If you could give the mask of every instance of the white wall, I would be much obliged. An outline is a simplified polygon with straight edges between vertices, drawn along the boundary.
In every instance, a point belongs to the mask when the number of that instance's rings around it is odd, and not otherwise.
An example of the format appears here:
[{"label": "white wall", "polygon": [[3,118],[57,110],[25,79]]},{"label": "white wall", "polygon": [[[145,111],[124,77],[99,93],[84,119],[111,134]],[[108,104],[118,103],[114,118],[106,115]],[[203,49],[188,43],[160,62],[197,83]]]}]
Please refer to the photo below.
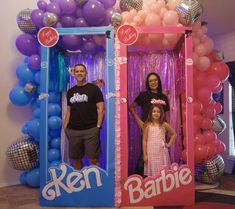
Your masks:
[{"label": "white wall", "polygon": [[[229,156],[229,129],[230,125],[229,116],[229,108],[228,89],[228,82],[226,82],[224,86],[224,113],[225,114],[221,115],[227,126],[226,130],[219,136],[219,139],[223,141],[227,147],[226,152],[222,154],[222,156],[225,162],[225,172],[227,173],[231,173],[233,168],[234,163],[234,159]],[[232,32],[219,36],[213,38],[213,39],[215,43],[215,49],[219,50],[223,52],[225,57],[224,62],[226,62],[235,61],[235,31],[232,31]]]},{"label": "white wall", "polygon": [[1,11],[0,26],[1,30],[0,47],[1,45],[0,52],[1,63],[0,68],[0,116],[1,120],[0,125],[0,166],[0,187],[8,185],[12,185],[18,183],[19,172],[13,169],[9,166],[7,162],[5,153],[9,145],[15,141],[20,135],[21,126],[31,114],[29,107],[18,107],[11,104],[8,96],[9,92],[12,88],[18,81],[15,72],[16,67],[23,62],[24,56],[20,53],[18,51],[15,46],[15,42],[16,38],[21,32],[17,25],[16,18],[18,13],[22,10],[28,8],[35,9],[37,1],[35,0],[22,0],[18,1],[14,0],[1,1]]}]

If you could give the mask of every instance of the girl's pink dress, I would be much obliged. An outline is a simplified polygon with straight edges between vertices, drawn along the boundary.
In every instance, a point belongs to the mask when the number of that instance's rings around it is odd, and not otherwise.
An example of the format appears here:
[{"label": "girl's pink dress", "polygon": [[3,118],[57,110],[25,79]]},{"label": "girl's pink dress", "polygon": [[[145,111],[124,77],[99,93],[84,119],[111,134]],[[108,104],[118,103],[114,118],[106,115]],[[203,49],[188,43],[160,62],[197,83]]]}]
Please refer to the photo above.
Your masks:
[{"label": "girl's pink dress", "polygon": [[168,169],[170,166],[170,159],[168,149],[165,145],[165,128],[160,126],[151,126],[151,124],[148,128],[147,148],[147,155],[148,159],[147,163],[144,164],[144,175],[148,176],[152,176],[156,175],[165,165]]}]

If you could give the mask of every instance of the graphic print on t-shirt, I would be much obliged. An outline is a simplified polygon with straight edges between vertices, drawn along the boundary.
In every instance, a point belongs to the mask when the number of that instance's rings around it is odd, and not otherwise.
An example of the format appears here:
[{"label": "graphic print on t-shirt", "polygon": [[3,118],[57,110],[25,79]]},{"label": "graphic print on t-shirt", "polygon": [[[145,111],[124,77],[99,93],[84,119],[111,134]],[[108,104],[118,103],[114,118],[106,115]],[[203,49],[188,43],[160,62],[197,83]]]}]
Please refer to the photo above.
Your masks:
[{"label": "graphic print on t-shirt", "polygon": [[70,98],[70,103],[74,104],[75,103],[84,102],[88,102],[88,96],[85,94],[74,93],[73,95],[74,96]]}]

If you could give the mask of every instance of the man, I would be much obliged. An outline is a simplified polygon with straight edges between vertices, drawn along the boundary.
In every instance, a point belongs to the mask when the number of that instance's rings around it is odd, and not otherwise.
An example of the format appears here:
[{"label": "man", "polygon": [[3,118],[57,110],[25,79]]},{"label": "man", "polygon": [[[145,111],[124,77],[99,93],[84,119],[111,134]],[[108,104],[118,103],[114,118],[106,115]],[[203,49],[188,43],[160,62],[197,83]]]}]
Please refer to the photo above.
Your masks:
[{"label": "man", "polygon": [[77,81],[77,85],[69,89],[67,93],[67,109],[64,124],[64,129],[68,139],[69,143],[69,157],[74,160],[73,167],[76,169],[81,169],[83,165],[82,164],[82,159],[85,154],[87,156],[90,164],[100,166],[99,157],[101,153],[100,140],[100,129],[103,121],[104,115],[104,101],[102,93],[98,86],[94,85],[96,84],[88,83],[86,80],[88,74],[85,65],[81,64],[76,64],[74,71],[74,76]]}]

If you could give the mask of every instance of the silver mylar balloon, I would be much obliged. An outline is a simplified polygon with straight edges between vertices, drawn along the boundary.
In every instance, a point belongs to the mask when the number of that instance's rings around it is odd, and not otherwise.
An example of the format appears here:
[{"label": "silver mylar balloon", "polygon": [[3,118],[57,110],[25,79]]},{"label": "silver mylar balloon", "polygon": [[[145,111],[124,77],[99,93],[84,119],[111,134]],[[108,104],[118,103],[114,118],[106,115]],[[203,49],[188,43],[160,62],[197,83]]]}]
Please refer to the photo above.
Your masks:
[{"label": "silver mylar balloon", "polygon": [[22,32],[33,34],[37,32],[37,28],[35,24],[32,23],[31,19],[30,14],[32,10],[28,9],[23,9],[25,10],[20,11],[17,16],[17,22],[18,26]]},{"label": "silver mylar balloon", "polygon": [[56,24],[58,19],[56,15],[53,13],[49,12],[45,12],[43,18],[43,24],[46,26],[52,26]]},{"label": "silver mylar balloon", "polygon": [[120,0],[119,5],[120,9],[122,12],[125,11],[130,11],[132,9],[136,9],[138,11],[142,9],[143,4],[143,0]]},{"label": "silver mylar balloon", "polygon": [[38,166],[39,162],[39,147],[36,141],[32,138],[28,136],[26,136],[21,138],[20,138],[14,143],[9,146],[6,152],[6,154],[8,161],[12,168],[16,169],[17,170],[23,170],[23,171],[31,169]]},{"label": "silver mylar balloon", "polygon": [[114,13],[111,18],[111,20],[112,26],[116,27],[121,25],[122,23],[122,17],[120,13]]},{"label": "silver mylar balloon", "polygon": [[221,134],[226,128],[226,124],[223,120],[218,114],[215,119],[213,121],[212,125],[212,129],[215,133],[216,132],[217,135]]},{"label": "silver mylar balloon", "polygon": [[214,51],[213,52],[213,58],[217,61],[223,61],[224,59],[224,53],[222,51],[218,51],[216,50]]},{"label": "silver mylar balloon", "polygon": [[88,0],[76,0],[77,4],[80,6],[84,5]]},{"label": "silver mylar balloon", "polygon": [[216,156],[206,161],[200,165],[197,165],[195,168],[195,179],[199,182],[203,183],[212,184],[216,183],[219,179],[224,173],[225,166],[223,158],[219,155],[216,155]]},{"label": "silver mylar balloon", "polygon": [[180,23],[184,25],[191,25],[197,21],[201,16],[203,12],[203,10],[201,4],[196,0],[183,0],[177,4],[176,9],[176,10],[178,14]]}]

